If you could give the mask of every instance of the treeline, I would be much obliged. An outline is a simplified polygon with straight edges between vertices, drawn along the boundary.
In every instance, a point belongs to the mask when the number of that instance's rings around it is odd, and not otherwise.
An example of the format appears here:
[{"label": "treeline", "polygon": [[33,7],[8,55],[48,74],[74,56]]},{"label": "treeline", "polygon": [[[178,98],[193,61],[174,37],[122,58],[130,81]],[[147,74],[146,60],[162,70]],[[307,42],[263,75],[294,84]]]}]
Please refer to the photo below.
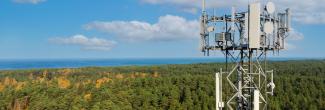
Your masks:
[{"label": "treeline", "polygon": [[[140,66],[110,67],[94,67],[70,69],[51,69],[29,70],[0,71],[0,110],[13,109],[19,109],[42,110],[46,109],[75,110],[128,110],[132,109],[139,110],[164,110],[168,109],[175,110],[211,110],[215,109],[215,98],[214,73],[225,67],[225,65],[220,63],[214,63],[210,64],[169,65],[153,66]],[[285,62],[270,62],[268,68],[276,70],[274,78],[276,85],[275,92],[275,96],[270,98],[269,109],[294,109],[298,110],[303,109],[325,109],[325,61],[287,61]],[[225,91],[229,91],[230,87],[225,86]]]}]

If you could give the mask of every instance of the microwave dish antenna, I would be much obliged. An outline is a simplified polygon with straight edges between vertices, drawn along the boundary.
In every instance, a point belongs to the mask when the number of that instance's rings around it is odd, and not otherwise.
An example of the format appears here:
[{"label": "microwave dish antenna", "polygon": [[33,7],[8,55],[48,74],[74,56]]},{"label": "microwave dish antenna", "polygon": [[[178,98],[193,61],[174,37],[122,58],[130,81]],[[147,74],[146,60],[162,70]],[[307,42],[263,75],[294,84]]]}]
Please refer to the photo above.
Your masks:
[{"label": "microwave dish antenna", "polygon": [[266,9],[269,14],[273,14],[275,12],[275,8],[276,8],[273,2],[268,2],[266,5]]}]

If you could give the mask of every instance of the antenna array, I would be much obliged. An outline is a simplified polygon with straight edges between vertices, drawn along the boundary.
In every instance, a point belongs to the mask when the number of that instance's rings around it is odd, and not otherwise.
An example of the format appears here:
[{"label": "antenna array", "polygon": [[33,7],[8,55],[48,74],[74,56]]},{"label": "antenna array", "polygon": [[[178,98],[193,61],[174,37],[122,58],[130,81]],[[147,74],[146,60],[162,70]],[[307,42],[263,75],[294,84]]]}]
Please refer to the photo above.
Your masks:
[{"label": "antenna array", "polygon": [[[268,101],[267,97],[273,95],[273,91],[275,87],[273,80],[273,70],[267,70],[267,56],[268,52],[279,53],[279,51],[285,49],[285,38],[289,35],[291,18],[290,8],[281,13],[277,13],[274,3],[269,2],[262,8],[260,2],[256,2],[249,4],[247,12],[236,12],[236,10],[233,6],[231,15],[215,16],[209,16],[205,9],[205,0],[203,0],[202,15],[200,19],[201,23],[200,27],[201,43],[200,48],[203,53],[208,56],[210,51],[220,51],[225,55],[227,64],[226,71],[219,70],[221,71],[216,74],[216,109],[222,109],[225,104],[222,100],[222,78],[225,78],[232,89],[231,94],[233,96],[226,96],[225,99],[227,99],[226,106],[230,109],[245,109],[250,110],[252,109],[257,110],[261,108],[266,110]],[[224,73],[226,77],[222,77]]]}]

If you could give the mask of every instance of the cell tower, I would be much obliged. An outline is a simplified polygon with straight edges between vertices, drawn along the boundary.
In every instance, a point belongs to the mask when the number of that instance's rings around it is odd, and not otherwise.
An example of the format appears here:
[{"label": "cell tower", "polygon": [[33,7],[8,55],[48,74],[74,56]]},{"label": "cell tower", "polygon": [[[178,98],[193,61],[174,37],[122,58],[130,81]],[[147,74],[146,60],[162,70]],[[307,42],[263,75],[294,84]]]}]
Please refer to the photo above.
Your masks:
[{"label": "cell tower", "polygon": [[[220,72],[216,73],[216,109],[220,110],[225,107],[230,110],[234,109],[241,110],[252,110],[267,109],[268,100],[267,96],[272,96],[275,85],[273,82],[273,70],[267,70],[267,58],[268,52],[279,53],[279,51],[285,48],[285,38],[287,37],[290,30],[290,20],[291,18],[290,9],[287,9],[283,12],[277,12],[274,3],[268,2],[265,6],[261,7],[261,2],[253,2],[248,5],[248,11],[244,12],[237,12],[233,6],[232,13],[228,15],[218,16],[213,15],[213,16],[208,15],[205,9],[205,0],[203,0],[200,30],[201,40],[201,51],[208,56],[210,51],[220,51],[226,56],[226,69],[220,69]],[[223,102],[222,89],[222,79],[225,79],[228,84],[232,89],[228,95],[231,94],[231,96],[225,96],[226,102]]]}]

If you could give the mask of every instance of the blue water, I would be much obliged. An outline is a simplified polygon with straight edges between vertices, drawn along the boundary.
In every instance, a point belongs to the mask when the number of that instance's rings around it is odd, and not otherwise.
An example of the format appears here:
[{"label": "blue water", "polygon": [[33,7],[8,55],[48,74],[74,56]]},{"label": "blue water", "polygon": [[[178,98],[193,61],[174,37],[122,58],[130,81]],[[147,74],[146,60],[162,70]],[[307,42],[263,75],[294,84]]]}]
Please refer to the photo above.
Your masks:
[{"label": "blue water", "polygon": [[[153,65],[174,64],[188,64],[203,63],[224,62],[225,62],[225,58],[129,58],[125,59],[37,59],[21,60],[23,59],[17,60],[0,60],[0,70],[4,70],[23,69],[29,69],[50,68],[75,68],[79,67],[100,66],[130,66],[135,65],[140,66]],[[274,58],[270,60],[277,61],[296,60],[299,58]]]}]

